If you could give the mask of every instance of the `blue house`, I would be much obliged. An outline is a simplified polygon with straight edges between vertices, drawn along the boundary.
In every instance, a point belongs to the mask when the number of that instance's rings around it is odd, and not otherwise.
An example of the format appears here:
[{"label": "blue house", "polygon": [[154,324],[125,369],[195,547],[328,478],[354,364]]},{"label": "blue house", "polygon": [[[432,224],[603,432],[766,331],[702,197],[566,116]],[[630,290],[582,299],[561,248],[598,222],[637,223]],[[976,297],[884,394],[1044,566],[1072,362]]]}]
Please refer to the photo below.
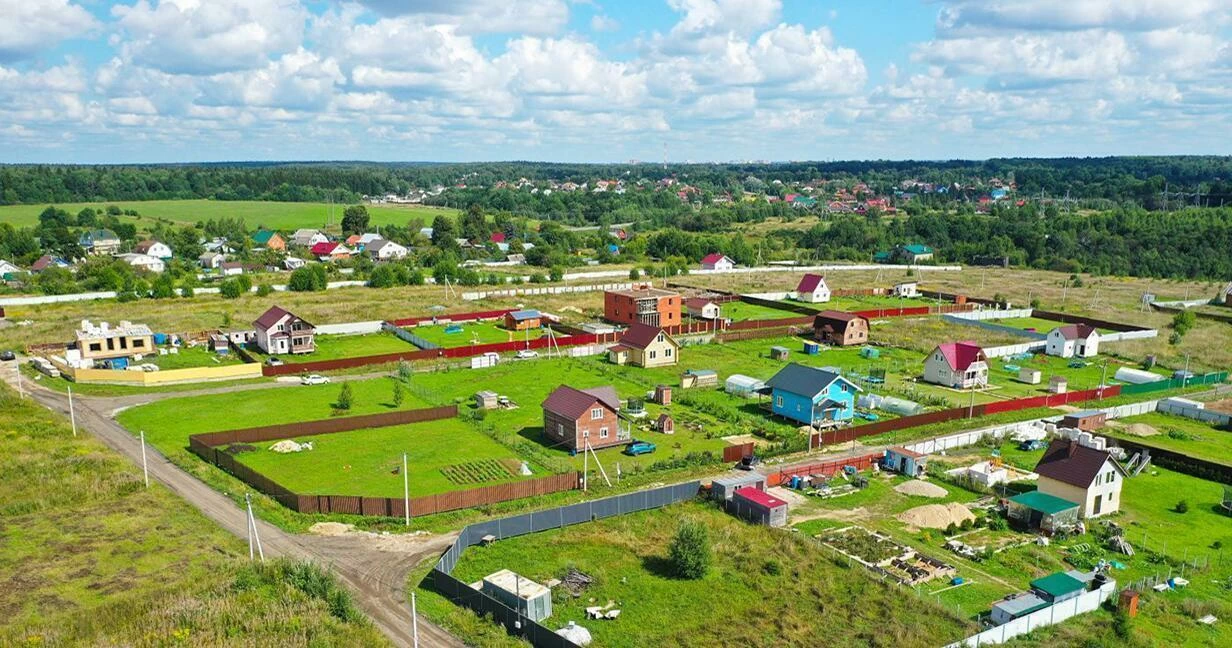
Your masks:
[{"label": "blue house", "polygon": [[836,373],[792,363],[781,370],[766,383],[771,392],[772,413],[806,424],[830,421],[847,421],[852,420],[856,393],[862,391],[860,387]]}]

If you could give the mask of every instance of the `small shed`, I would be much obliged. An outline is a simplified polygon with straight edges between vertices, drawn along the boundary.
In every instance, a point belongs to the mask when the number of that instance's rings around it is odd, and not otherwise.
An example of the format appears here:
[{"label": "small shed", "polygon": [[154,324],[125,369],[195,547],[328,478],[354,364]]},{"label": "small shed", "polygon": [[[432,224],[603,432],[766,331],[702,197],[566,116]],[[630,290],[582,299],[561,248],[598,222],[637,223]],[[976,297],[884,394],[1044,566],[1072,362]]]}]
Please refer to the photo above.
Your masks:
[{"label": "small shed", "polygon": [[728,503],[728,510],[741,518],[754,523],[775,527],[781,527],[787,525],[788,505],[786,501],[771,495],[760,489],[753,486],[744,486],[736,489]]},{"label": "small shed", "polygon": [[803,352],[807,355],[818,355],[820,352],[820,344],[816,342],[812,341],[803,341]]},{"label": "small shed", "polygon": [[1058,572],[1047,576],[1036,579],[1030,582],[1031,590],[1039,597],[1053,604],[1061,602],[1077,597],[1086,590],[1086,582],[1070,573]]},{"label": "small shed", "polygon": [[538,328],[542,325],[542,314],[537,310],[527,309],[508,312],[504,318],[504,327],[510,330],[524,330]]},{"label": "small shed", "polygon": [[674,434],[675,428],[674,420],[668,413],[662,413],[656,421],[655,426],[659,432],[669,435]]},{"label": "small shed", "polygon": [[617,344],[608,348],[608,360],[614,364],[623,365],[628,363],[630,348],[622,344]]},{"label": "small shed", "polygon": [[1022,593],[1012,595],[993,604],[991,608],[991,619],[994,624],[1001,625],[1030,614],[1049,606],[1048,602],[1033,593]]},{"label": "small shed", "polygon": [[1018,523],[1028,530],[1037,528],[1049,532],[1069,527],[1078,522],[1079,504],[1037,491],[1024,492],[1007,500],[1007,514],[1009,519]]},{"label": "small shed", "polygon": [[1051,376],[1049,384],[1048,391],[1053,394],[1066,394],[1068,384],[1066,378],[1062,376]]},{"label": "small shed", "polygon": [[1024,383],[1034,385],[1040,384],[1042,379],[1042,374],[1040,370],[1034,369],[1027,367],[1021,367],[1018,372],[1018,380]]},{"label": "small shed", "polygon": [[229,354],[229,340],[226,335],[219,333],[209,335],[209,343],[211,351],[217,354]]},{"label": "small shed", "polygon": [[480,409],[494,409],[498,407],[498,393],[488,390],[478,391],[474,396],[476,407]]},{"label": "small shed", "polygon": [[667,406],[671,404],[672,395],[672,391],[671,387],[664,384],[658,384],[655,389],[653,399],[657,403],[661,405]]},{"label": "small shed", "polygon": [[521,576],[508,569],[502,569],[483,578],[480,591],[489,595],[528,618],[537,622],[550,617],[552,612],[551,592],[546,586]]},{"label": "small shed", "polygon": [[1097,410],[1085,410],[1067,414],[1062,418],[1061,427],[1076,428],[1080,430],[1087,431],[1098,429],[1104,426],[1107,416],[1105,412]]},{"label": "small shed", "polygon": [[731,500],[736,489],[744,487],[752,487],[763,490],[767,485],[766,478],[763,474],[753,471],[733,471],[724,476],[712,479],[711,497],[716,500],[722,501]]},{"label": "small shed", "polygon": [[726,379],[725,384],[725,391],[730,394],[743,397],[751,397],[765,387],[765,382],[749,376],[738,374],[733,374]]},{"label": "small shed", "polygon": [[682,389],[710,387],[718,387],[718,375],[715,370],[687,370],[681,376],[681,385]]},{"label": "small shed", "polygon": [[914,477],[924,475],[927,467],[927,456],[900,446],[887,448],[882,464],[887,469],[905,475]]},{"label": "small shed", "polygon": [[787,360],[791,351],[785,347],[781,346],[771,346],[769,354],[771,359],[778,360]]}]

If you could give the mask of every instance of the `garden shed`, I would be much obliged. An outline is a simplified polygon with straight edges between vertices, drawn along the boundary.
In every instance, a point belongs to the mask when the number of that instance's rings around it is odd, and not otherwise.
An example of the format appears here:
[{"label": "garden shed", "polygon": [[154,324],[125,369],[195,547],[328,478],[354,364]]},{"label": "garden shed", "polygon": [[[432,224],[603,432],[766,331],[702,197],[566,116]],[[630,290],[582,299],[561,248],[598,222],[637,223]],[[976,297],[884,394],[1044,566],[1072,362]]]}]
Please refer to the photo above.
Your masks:
[{"label": "garden shed", "polygon": [[551,592],[546,586],[521,576],[508,569],[502,569],[482,579],[481,591],[536,622],[541,621],[551,616],[552,611]]},{"label": "garden shed", "polygon": [[718,387],[718,375],[716,371],[703,369],[701,370],[686,370],[681,376],[681,388],[684,389],[710,387]]},{"label": "garden shed", "polygon": [[1050,379],[1048,391],[1053,394],[1066,394],[1068,383],[1066,378],[1062,376],[1052,376]]},{"label": "garden shed", "polygon": [[766,487],[766,478],[763,474],[753,471],[732,471],[725,476],[713,478],[711,489],[711,498],[722,501],[730,500],[737,489],[747,487],[762,489]]},{"label": "garden shed", "polygon": [[1104,426],[1107,416],[1105,412],[1094,410],[1085,410],[1067,414],[1062,418],[1061,427],[1075,428],[1080,430],[1087,431],[1098,429]]},{"label": "garden shed", "polygon": [[494,409],[498,406],[499,398],[496,392],[488,390],[484,390],[476,393],[474,397],[477,409]]},{"label": "garden shed", "polygon": [[917,477],[925,474],[927,463],[927,456],[899,446],[886,449],[883,465],[887,470],[891,470],[907,476]]},{"label": "garden shed", "polygon": [[735,490],[731,499],[728,503],[728,510],[741,518],[754,523],[775,527],[785,526],[787,522],[788,508],[787,502],[753,486],[744,486]]},{"label": "garden shed", "polygon": [[1037,490],[1019,494],[1007,501],[1007,515],[1010,520],[1016,522],[1027,530],[1036,529],[1051,532],[1070,527],[1078,522],[1079,504],[1043,493]]},{"label": "garden shed", "polygon": [[1024,383],[1034,385],[1041,383],[1042,375],[1040,370],[1034,369],[1027,367],[1021,367],[1018,372],[1018,380]]},{"label": "garden shed", "polygon": [[788,360],[790,352],[786,347],[780,346],[771,346],[769,354],[771,359],[778,360]]},{"label": "garden shed", "polygon": [[661,413],[656,422],[655,427],[661,433],[669,435],[674,434],[675,428],[675,423],[673,418],[667,413]]}]

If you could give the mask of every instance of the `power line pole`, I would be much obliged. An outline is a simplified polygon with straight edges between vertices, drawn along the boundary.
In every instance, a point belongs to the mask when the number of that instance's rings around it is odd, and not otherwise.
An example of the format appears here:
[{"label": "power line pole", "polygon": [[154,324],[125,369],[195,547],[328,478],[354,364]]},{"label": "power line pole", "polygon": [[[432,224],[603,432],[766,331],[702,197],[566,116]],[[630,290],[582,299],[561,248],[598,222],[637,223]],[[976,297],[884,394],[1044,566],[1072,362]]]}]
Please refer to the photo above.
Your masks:
[{"label": "power line pole", "polygon": [[412,590],[411,597],[412,619],[412,632],[413,648],[418,648],[417,610],[416,593]]},{"label": "power line pole", "polygon": [[77,428],[75,418],[75,412],[71,386],[68,386],[68,402],[73,436],[77,437]]},{"label": "power line pole", "polygon": [[251,494],[246,492],[245,496],[247,515],[249,538],[249,546],[250,560],[254,559],[254,544],[256,553],[262,563],[265,560],[262,546],[260,542],[257,526],[251,503]]},{"label": "power line pole", "polygon": [[141,450],[144,482],[146,488],[149,488],[148,465],[146,449],[146,445],[144,431],[140,431]]},{"label": "power line pole", "polygon": [[409,492],[408,458],[405,452],[403,455],[403,468],[402,468],[404,480],[404,505],[405,525],[409,527],[410,521]]}]

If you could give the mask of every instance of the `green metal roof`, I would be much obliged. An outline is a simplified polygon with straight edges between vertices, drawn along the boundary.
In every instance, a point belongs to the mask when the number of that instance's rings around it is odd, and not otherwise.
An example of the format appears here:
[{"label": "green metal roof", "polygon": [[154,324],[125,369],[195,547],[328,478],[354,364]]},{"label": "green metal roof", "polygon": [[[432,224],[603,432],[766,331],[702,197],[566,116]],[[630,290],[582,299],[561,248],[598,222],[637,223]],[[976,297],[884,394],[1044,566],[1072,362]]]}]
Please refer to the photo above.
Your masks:
[{"label": "green metal roof", "polygon": [[1071,509],[1077,508],[1078,504],[1036,490],[1023,493],[1009,499],[1009,501],[1049,515],[1053,515]]},{"label": "green metal roof", "polygon": [[268,230],[261,230],[252,235],[252,239],[259,244],[265,244],[271,239],[275,232]]},{"label": "green metal roof", "polygon": [[1029,584],[1032,588],[1055,598],[1077,591],[1085,589],[1085,584],[1081,581],[1063,572],[1059,572],[1034,580]]},{"label": "green metal roof", "polygon": [[923,254],[932,253],[932,249],[926,245],[920,244],[908,244],[903,246],[903,249],[913,254]]}]

